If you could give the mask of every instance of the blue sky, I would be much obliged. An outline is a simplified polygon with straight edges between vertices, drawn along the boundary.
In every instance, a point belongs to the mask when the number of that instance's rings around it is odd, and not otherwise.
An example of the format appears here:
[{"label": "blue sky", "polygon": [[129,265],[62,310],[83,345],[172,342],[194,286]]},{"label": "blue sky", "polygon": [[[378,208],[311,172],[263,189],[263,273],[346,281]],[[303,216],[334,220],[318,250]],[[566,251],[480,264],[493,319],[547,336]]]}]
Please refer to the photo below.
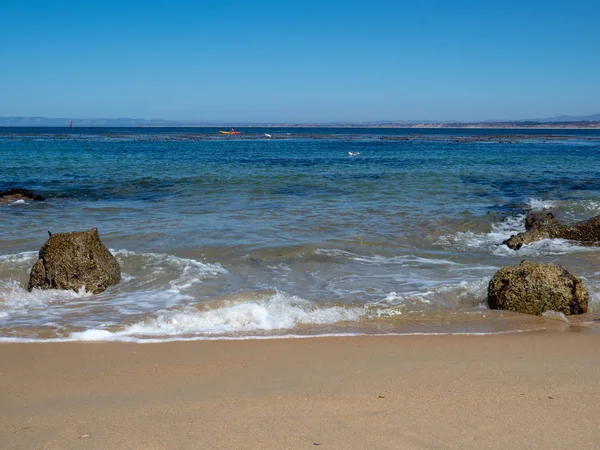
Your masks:
[{"label": "blue sky", "polygon": [[398,120],[473,120],[545,117],[564,114],[578,115],[600,113],[600,5],[595,1],[439,1],[253,1],[105,1],[0,0],[0,116],[36,116],[78,118],[125,117],[207,121],[296,122]]}]

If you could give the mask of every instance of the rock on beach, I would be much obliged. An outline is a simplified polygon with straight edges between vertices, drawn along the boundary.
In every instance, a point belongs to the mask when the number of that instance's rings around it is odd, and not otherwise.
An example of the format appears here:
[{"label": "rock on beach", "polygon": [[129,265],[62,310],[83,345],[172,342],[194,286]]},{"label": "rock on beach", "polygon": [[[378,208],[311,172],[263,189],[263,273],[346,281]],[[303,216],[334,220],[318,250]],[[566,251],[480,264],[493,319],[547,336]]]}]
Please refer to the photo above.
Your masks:
[{"label": "rock on beach", "polygon": [[582,314],[587,312],[589,297],[588,289],[580,278],[558,265],[537,263],[522,261],[519,266],[504,267],[497,272],[491,280],[488,287],[488,301],[490,309],[498,309],[536,315],[541,315],[546,311],[551,310],[564,313],[565,315]]},{"label": "rock on beach", "polygon": [[36,289],[57,289],[78,291],[85,286],[86,291],[94,294],[102,292],[108,287],[119,283],[121,278],[119,263],[102,242],[99,236],[98,229],[94,228],[88,231],[51,234],[49,238],[39,251],[39,258],[32,267],[29,281],[28,290]]}]

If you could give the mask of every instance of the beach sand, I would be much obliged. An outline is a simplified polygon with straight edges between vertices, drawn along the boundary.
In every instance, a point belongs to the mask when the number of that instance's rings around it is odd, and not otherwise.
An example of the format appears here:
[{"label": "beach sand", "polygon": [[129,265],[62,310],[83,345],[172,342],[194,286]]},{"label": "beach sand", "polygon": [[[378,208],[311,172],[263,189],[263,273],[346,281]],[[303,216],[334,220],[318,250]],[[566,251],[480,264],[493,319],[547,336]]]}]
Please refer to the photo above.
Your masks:
[{"label": "beach sand", "polygon": [[600,334],[567,331],[484,336],[406,336],[188,342],[157,344],[91,343],[0,344],[0,448],[103,449],[122,448],[259,449],[308,448],[369,449],[452,448],[600,448]]}]

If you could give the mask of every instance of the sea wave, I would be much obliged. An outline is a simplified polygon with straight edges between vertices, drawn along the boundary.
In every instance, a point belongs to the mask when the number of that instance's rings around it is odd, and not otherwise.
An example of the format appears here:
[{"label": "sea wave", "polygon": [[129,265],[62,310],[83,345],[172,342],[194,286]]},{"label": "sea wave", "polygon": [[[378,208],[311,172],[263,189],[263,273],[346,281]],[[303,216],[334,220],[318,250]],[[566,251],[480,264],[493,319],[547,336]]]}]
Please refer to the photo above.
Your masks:
[{"label": "sea wave", "polygon": [[275,294],[259,300],[238,302],[226,302],[218,308],[201,310],[189,307],[183,310],[167,311],[160,312],[156,317],[126,328],[121,333],[127,335],[144,335],[148,336],[182,334],[222,334],[238,332],[291,329],[299,325],[314,324],[332,324],[344,321],[357,321],[364,315],[365,309],[361,307],[345,308],[341,306],[319,307],[312,302],[292,295],[276,292]]},{"label": "sea wave", "polygon": [[526,202],[530,209],[536,211],[541,211],[546,209],[550,209],[556,207],[557,203],[555,201],[551,200],[546,200],[533,198],[529,198]]},{"label": "sea wave", "polygon": [[[7,273],[26,275],[37,254],[32,252],[0,256],[0,342],[97,340],[102,341],[157,342],[180,340],[286,337],[363,334],[362,330],[369,329],[368,334],[410,334],[413,329],[421,330],[417,334],[435,334],[443,328],[446,334],[456,334],[467,327],[472,335],[487,327],[481,321],[489,311],[485,302],[487,285],[495,267],[453,263],[445,260],[412,255],[384,256],[373,254],[366,256],[340,249],[318,249],[322,255],[351,262],[354,267],[382,267],[382,273],[342,271],[342,276],[323,279],[318,291],[323,297],[314,298],[304,290],[295,290],[293,281],[287,284],[291,291],[268,285],[258,288],[266,279],[242,291],[233,291],[227,283],[234,277],[249,276],[238,273],[239,269],[172,255],[111,249],[123,269],[121,283],[100,294],[92,295],[83,291],[27,290],[21,281],[3,277]],[[481,322],[477,325],[461,326],[460,317],[471,315]],[[597,302],[598,291],[596,279],[590,281],[593,305]],[[444,324],[449,316],[458,317],[456,325],[446,329]],[[436,277],[442,270],[444,277]]]},{"label": "sea wave", "polygon": [[107,325],[121,324],[125,317],[140,315],[159,309],[170,308],[195,299],[193,292],[195,288],[210,279],[227,274],[227,270],[217,263],[213,264],[166,254],[142,252],[135,252],[127,250],[110,250],[121,264],[122,274],[120,283],[97,295],[88,294],[83,287],[79,292],[65,290],[27,290],[26,281],[31,266],[37,258],[37,252],[27,252],[0,256],[0,314],[16,323],[34,328],[47,326],[54,323],[61,323],[84,328],[100,323]]}]

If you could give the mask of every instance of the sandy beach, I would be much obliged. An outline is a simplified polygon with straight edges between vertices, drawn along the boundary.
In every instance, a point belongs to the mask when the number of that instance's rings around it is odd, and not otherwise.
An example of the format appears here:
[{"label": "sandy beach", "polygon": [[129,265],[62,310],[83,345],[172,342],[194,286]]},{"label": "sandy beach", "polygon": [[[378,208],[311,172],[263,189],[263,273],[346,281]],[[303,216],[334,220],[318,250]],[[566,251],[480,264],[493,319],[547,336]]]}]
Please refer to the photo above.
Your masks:
[{"label": "sandy beach", "polygon": [[483,336],[407,336],[188,342],[160,344],[88,343],[0,344],[0,448],[274,448],[560,448],[600,448],[600,335],[570,331]]}]

